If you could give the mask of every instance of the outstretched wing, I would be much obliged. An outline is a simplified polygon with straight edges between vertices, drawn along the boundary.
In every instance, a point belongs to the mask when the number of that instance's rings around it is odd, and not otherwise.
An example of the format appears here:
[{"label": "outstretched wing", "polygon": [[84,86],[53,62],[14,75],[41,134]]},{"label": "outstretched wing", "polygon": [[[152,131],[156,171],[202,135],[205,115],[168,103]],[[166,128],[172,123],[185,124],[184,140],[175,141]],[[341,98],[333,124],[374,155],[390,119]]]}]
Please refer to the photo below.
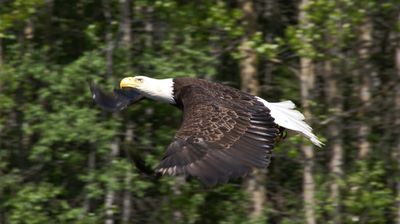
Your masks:
[{"label": "outstretched wing", "polygon": [[253,167],[265,167],[269,164],[271,151],[280,131],[269,114],[269,110],[250,95],[242,95],[219,92],[218,94],[208,93],[206,89],[198,86],[188,86],[181,89],[180,102],[183,107],[183,121],[173,141],[169,146],[163,159],[156,170],[164,174],[176,175],[183,174],[197,177],[204,185],[211,186],[218,183],[225,183],[230,179],[240,177],[249,173]]},{"label": "outstretched wing", "polygon": [[103,109],[107,111],[116,112],[114,111],[119,111],[125,108],[129,105],[143,99],[143,96],[132,88],[116,89],[111,93],[107,93],[97,86],[95,84],[91,83],[90,87],[92,94],[93,98],[97,104],[98,105]]}]

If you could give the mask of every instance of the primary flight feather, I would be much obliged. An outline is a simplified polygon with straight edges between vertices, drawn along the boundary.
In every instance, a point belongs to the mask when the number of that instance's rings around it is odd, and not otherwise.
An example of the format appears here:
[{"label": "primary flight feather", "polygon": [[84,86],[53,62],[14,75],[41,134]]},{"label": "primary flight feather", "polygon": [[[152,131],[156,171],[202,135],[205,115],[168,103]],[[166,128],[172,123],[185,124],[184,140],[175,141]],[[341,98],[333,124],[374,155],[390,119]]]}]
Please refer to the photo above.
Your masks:
[{"label": "primary flight feather", "polygon": [[[116,91],[113,96],[107,95],[96,87],[92,86],[93,99],[102,107],[110,111],[120,110],[133,103],[146,98],[174,105],[183,110],[183,120],[181,126],[175,135],[157,169],[161,174],[178,175],[188,175],[196,177],[205,185],[210,186],[220,183],[224,183],[231,179],[247,175],[254,168],[265,168],[269,163],[272,149],[281,136],[284,129],[292,130],[300,133],[309,138],[312,143],[320,147],[322,143],[312,132],[312,128],[304,120],[304,116],[298,111],[294,109],[295,105],[290,101],[271,103],[259,97],[241,91],[231,87],[201,79],[191,78],[155,79],[143,76],[123,78],[120,83],[121,91]],[[130,91],[128,95],[123,90]]]}]

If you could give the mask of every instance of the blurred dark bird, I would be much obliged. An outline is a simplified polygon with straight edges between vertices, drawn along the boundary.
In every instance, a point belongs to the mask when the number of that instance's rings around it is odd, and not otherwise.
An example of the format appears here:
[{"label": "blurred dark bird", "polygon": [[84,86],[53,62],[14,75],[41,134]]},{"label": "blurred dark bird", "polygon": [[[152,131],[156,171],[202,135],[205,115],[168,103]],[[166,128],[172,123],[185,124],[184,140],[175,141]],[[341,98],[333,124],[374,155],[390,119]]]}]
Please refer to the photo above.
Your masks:
[{"label": "blurred dark bird", "polygon": [[112,112],[119,111],[125,108],[129,105],[141,100],[144,98],[141,94],[133,89],[129,88],[119,89],[114,90],[114,92],[110,94],[105,92],[101,89],[92,83],[91,83],[90,87],[92,94],[93,98],[98,105],[103,109],[107,111]]},{"label": "blurred dark bird", "polygon": [[251,172],[253,168],[265,168],[269,164],[273,147],[281,138],[285,129],[296,131],[309,138],[312,143],[320,147],[324,144],[312,133],[312,128],[304,122],[304,115],[296,110],[293,102],[287,101],[273,103],[231,87],[201,79],[191,78],[181,78],[155,79],[143,76],[123,78],[120,83],[120,90],[115,90],[113,94],[107,94],[92,84],[93,97],[97,104],[109,111],[116,111],[121,110],[131,104],[146,98],[174,105],[183,111],[183,120],[180,127],[169,146],[156,171],[162,174],[177,175],[188,175],[196,177],[206,186],[211,186],[221,183],[226,183],[231,179],[241,177]]}]

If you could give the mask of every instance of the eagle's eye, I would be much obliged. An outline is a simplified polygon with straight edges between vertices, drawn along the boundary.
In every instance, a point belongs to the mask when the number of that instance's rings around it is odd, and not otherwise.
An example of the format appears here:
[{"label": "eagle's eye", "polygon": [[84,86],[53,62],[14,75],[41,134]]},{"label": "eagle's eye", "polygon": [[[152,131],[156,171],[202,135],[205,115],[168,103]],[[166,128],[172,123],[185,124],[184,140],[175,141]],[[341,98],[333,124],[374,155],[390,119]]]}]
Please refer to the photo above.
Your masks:
[{"label": "eagle's eye", "polygon": [[143,82],[143,78],[136,78],[137,82],[142,83]]}]

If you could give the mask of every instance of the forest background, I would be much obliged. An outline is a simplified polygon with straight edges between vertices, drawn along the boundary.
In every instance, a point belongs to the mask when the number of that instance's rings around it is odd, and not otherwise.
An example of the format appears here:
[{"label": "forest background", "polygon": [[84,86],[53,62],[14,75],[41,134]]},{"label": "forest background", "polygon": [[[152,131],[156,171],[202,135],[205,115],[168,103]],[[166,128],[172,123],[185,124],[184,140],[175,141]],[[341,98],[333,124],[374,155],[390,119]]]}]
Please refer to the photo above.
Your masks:
[{"label": "forest background", "polygon": [[[400,2],[396,0],[231,0],[227,1],[151,0],[0,0],[0,223],[286,223],[335,223],[400,223]],[[87,80],[93,80],[111,91],[122,77],[136,74],[159,78],[187,76],[203,78],[221,82],[261,96],[269,101],[294,100],[326,145],[318,150],[300,136],[291,134],[275,148],[272,162],[268,170],[260,170],[248,177],[209,189],[201,186],[196,180],[171,177],[154,178],[141,170],[155,167],[179,125],[181,114],[176,108],[158,103],[142,102],[120,113],[112,114],[102,112],[92,100]]]}]

